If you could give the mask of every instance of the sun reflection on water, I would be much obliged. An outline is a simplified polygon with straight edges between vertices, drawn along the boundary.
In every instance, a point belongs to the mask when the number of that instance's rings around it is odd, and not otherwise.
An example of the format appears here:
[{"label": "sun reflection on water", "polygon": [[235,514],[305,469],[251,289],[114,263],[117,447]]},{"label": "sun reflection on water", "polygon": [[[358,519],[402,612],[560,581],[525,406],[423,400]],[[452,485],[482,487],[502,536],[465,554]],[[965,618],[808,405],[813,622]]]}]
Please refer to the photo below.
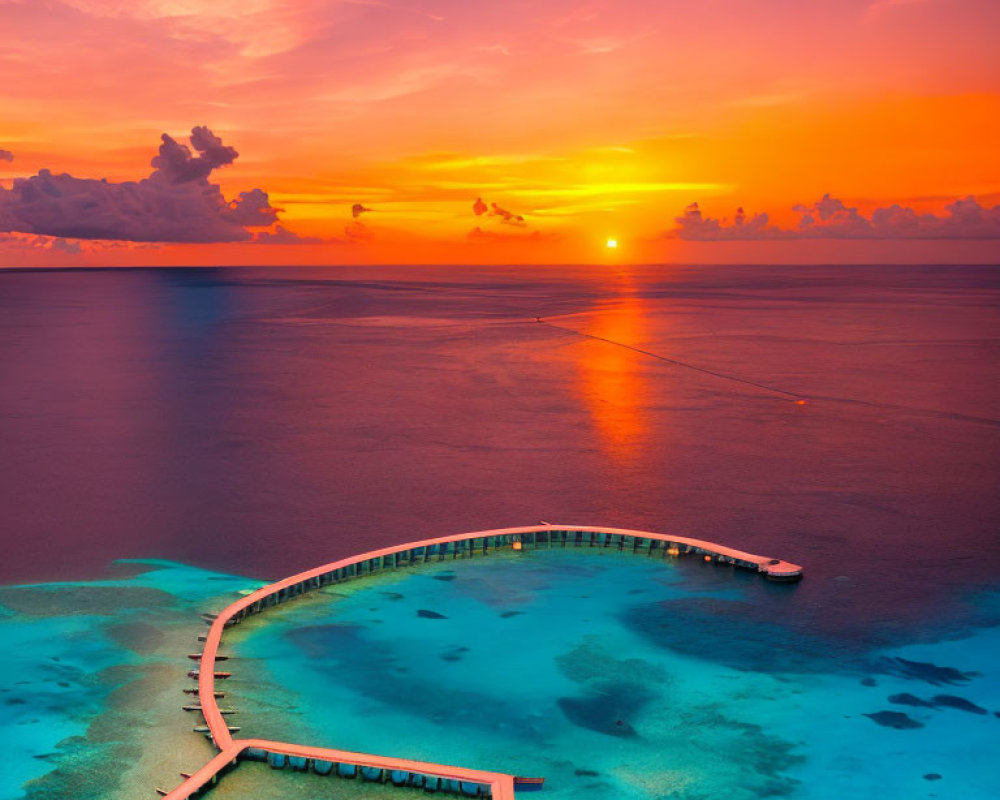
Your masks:
[{"label": "sun reflection on water", "polygon": [[[641,455],[647,430],[645,414],[649,389],[645,377],[641,355],[607,342],[589,340],[581,344],[578,366],[579,372],[578,390],[591,417],[600,445],[608,456],[619,462],[635,462]],[[623,275],[618,295],[610,298],[600,307],[574,327],[593,336],[634,346],[641,345],[647,321],[646,299],[637,293],[629,275]]]}]

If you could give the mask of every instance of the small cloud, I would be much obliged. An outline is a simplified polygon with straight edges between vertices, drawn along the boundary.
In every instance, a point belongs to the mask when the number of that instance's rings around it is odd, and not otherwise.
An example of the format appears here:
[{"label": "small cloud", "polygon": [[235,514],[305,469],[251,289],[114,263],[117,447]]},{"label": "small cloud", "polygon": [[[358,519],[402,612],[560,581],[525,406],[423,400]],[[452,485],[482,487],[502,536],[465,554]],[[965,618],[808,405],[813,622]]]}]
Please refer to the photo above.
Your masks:
[{"label": "small cloud", "polygon": [[523,216],[512,212],[499,206],[495,201],[488,204],[480,197],[478,197],[472,207],[474,214],[479,217],[486,215],[493,217],[500,217],[502,223],[514,225],[524,225],[525,221]]},{"label": "small cloud", "polygon": [[14,160],[14,155],[11,151],[1,148],[0,149],[0,161],[7,161],[9,162]]},{"label": "small cloud", "polygon": [[352,207],[352,217],[356,219],[363,213],[369,212],[373,209],[368,208],[364,206],[360,203],[355,203]]},{"label": "small cloud", "polygon": [[503,222],[511,224],[524,224],[524,217],[513,213],[499,206],[495,202],[490,204],[490,216],[500,216]]},{"label": "small cloud", "polygon": [[681,217],[676,218],[677,227],[671,233],[683,239],[702,240],[750,239],[765,238],[782,238],[777,228],[770,226],[767,214],[757,214],[748,219],[742,207],[738,208],[732,225],[725,220],[714,219],[704,216],[697,202],[693,202],[686,207]]},{"label": "small cloud", "polygon": [[984,207],[971,196],[956,200],[945,207],[946,215],[921,214],[912,209],[895,204],[875,209],[868,217],[838,198],[826,194],[819,200],[810,204],[797,204],[792,209],[801,215],[797,227],[785,229],[770,224],[767,213],[756,214],[749,218],[740,207],[732,221],[704,216],[698,203],[691,203],[675,221],[677,226],[667,234],[683,239],[697,241],[802,239],[1000,239],[1000,205]]},{"label": "small cloud", "polygon": [[82,248],[80,241],[71,241],[61,237],[52,237],[44,236],[0,233],[0,243],[22,249],[54,251],[72,254],[80,253]]}]

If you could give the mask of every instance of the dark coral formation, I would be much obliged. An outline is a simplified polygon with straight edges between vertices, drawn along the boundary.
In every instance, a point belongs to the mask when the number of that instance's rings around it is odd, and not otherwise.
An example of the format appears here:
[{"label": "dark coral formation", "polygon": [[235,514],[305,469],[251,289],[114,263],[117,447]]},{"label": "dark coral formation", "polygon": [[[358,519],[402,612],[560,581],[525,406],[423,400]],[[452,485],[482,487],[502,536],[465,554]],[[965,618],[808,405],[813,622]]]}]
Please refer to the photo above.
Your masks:
[{"label": "dark coral formation", "polygon": [[604,683],[582,697],[562,697],[557,700],[557,704],[569,721],[580,727],[610,736],[621,737],[635,737],[637,732],[629,720],[635,716],[650,699],[650,693],[640,685],[628,683]]},{"label": "dark coral formation", "polygon": [[881,726],[899,730],[914,729],[924,727],[923,723],[913,719],[904,713],[891,711],[881,711],[876,713],[864,714],[868,717]]},{"label": "dark coral formation", "polygon": [[889,696],[888,701],[894,704],[906,705],[916,707],[922,707],[935,708],[934,702],[927,701],[909,693],[900,693]]},{"label": "dark coral formation", "polygon": [[953,667],[939,666],[929,662],[912,661],[901,657],[882,657],[875,666],[879,671],[908,679],[919,680],[936,686],[945,685],[956,685],[967,682],[972,678],[978,677],[978,673],[972,672],[963,672]]},{"label": "dark coral formation", "polygon": [[936,695],[933,699],[933,703],[938,706],[942,706],[965,711],[976,714],[984,715],[988,714],[987,709],[983,708],[968,700],[960,697],[949,695]]}]

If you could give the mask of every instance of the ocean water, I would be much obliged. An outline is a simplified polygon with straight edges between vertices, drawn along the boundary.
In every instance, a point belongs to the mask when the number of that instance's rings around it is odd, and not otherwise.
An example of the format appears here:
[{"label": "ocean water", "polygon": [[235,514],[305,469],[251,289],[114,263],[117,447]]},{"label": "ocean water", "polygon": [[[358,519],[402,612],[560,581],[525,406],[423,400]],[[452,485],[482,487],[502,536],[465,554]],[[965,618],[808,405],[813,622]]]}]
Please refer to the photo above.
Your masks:
[{"label": "ocean water", "polygon": [[[992,796],[982,735],[997,730],[995,682],[1000,497],[1000,269],[979,267],[651,267],[399,268],[0,271],[0,584],[0,626],[7,653],[0,737],[16,762],[0,779],[0,797],[134,797],[136,786],[168,785],[209,751],[175,701],[204,606],[228,603],[236,590],[357,552],[426,536],[537,522],[607,524],[700,537],[805,565],[806,580],[792,588],[675,565],[629,563],[593,573],[594,601],[546,618],[544,608],[569,604],[589,568],[583,553],[547,589],[531,587],[548,553],[516,567],[531,614],[489,617],[491,600],[458,593],[486,563],[462,563],[451,582],[407,574],[398,607],[371,595],[382,621],[343,631],[337,615],[363,621],[368,588],[294,609],[316,615],[316,625],[259,631],[282,656],[255,675],[259,690],[281,696],[288,713],[257,707],[251,726],[300,723],[316,736],[348,734],[381,748],[380,730],[348,726],[338,708],[366,708],[407,745],[476,743],[469,760],[549,776],[551,792],[681,792],[754,791],[822,797],[849,790],[868,795],[877,766],[890,796]],[[499,704],[497,718],[542,745],[530,753],[453,702],[454,730],[434,719],[441,707],[421,700],[425,721],[377,699],[359,675],[398,655],[407,630],[429,637],[418,658],[445,687]],[[488,668],[489,631],[535,644],[500,671],[535,670],[513,687],[479,686],[468,667]],[[344,686],[317,675],[294,682],[311,648],[353,646],[360,660],[344,662]],[[626,680],[607,687],[590,673],[634,660],[658,668],[644,695]],[[443,659],[459,619],[489,619],[473,648]],[[120,557],[164,561],[131,577],[107,572]],[[634,736],[600,730],[607,705],[617,706]],[[141,592],[98,598],[106,581]],[[446,615],[447,621],[415,616],[411,601]],[[327,708],[331,721],[306,718],[304,705]],[[621,747],[635,748],[633,762],[612,764]],[[405,691],[406,680],[392,673],[385,691]],[[406,738],[406,725],[435,735]],[[677,626],[658,626],[664,607]],[[531,701],[542,717],[519,716]],[[163,751],[151,760],[147,734]],[[937,696],[962,698],[981,712]]]}]

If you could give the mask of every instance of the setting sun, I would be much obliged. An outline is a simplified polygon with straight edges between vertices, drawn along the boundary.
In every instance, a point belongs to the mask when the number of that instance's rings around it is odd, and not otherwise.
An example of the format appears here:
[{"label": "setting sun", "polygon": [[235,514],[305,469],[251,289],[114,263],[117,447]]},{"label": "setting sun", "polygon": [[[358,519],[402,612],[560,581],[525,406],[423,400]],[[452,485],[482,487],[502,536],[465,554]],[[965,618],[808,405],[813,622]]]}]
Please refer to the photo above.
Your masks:
[{"label": "setting sun", "polygon": [[617,249],[618,245],[617,239],[611,238],[606,241],[606,247],[609,249]]}]

